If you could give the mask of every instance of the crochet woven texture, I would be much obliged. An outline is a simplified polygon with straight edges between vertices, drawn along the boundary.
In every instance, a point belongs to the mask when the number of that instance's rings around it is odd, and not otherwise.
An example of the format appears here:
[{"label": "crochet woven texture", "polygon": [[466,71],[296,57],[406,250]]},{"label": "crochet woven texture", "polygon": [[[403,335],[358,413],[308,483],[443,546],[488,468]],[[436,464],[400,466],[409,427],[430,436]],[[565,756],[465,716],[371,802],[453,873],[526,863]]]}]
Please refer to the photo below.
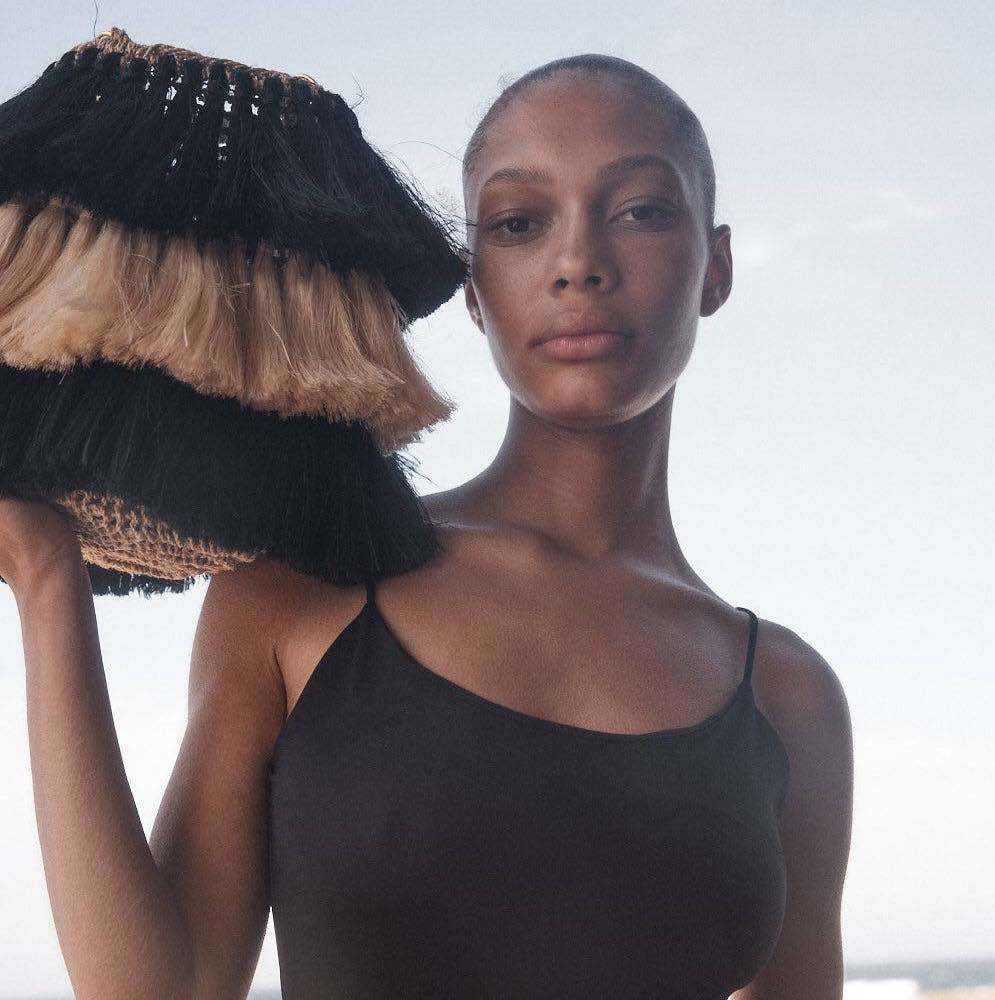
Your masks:
[{"label": "crochet woven texture", "polygon": [[[351,107],[312,80],[162,44],[140,45],[117,27],[67,51],[32,84],[0,106],[0,492],[55,500],[77,524],[96,592],[180,590],[196,576],[269,554],[335,582],[350,583],[412,568],[439,552],[430,523],[406,477],[414,465],[396,453],[453,412],[454,404],[434,389],[404,341],[408,326],[449,299],[466,278],[465,259],[447,221],[365,140]],[[260,504],[262,467],[276,502]],[[287,449],[287,424],[308,447]],[[286,528],[292,510],[311,528]],[[197,457],[209,440],[210,461]],[[248,451],[258,462],[235,459]]]}]

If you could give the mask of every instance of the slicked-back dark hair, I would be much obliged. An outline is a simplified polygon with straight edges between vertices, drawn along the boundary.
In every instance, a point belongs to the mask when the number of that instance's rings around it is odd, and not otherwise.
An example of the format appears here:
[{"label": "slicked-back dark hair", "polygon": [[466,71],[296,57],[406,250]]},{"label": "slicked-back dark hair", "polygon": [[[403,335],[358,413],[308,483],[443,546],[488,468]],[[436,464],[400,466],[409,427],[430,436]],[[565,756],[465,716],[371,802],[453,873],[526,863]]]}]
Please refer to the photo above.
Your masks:
[{"label": "slicked-back dark hair", "polygon": [[504,88],[488,109],[474,131],[465,150],[462,163],[464,181],[474,167],[491,125],[512,101],[535,84],[564,71],[587,73],[593,76],[611,76],[640,96],[655,104],[666,115],[676,137],[684,143],[691,161],[699,171],[703,196],[706,234],[710,239],[715,229],[714,221],[716,190],[715,172],[708,141],[699,119],[681,97],[652,73],[629,61],[605,54],[585,53],[562,58],[549,62],[527,72]]}]

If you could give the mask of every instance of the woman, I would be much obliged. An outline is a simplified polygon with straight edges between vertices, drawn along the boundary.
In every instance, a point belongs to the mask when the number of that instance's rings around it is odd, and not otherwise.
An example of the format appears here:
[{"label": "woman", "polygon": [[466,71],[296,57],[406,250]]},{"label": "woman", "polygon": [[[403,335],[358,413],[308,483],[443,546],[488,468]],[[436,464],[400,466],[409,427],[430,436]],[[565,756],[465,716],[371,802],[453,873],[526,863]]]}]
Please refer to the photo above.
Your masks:
[{"label": "woman", "polygon": [[444,555],[419,570],[363,588],[334,588],[266,560],[211,578],[194,641],[188,729],[148,843],[124,774],[108,704],[87,577],[71,530],[45,505],[0,501],[0,573],[16,591],[24,638],[31,757],[41,846],[60,941],[78,997],[236,997],[247,993],[272,905],[285,1000],[324,997],[666,997],[830,1000],[842,996],[841,896],[849,848],[853,748],[846,698],[830,665],[795,632],[720,599],[687,563],[676,539],[667,497],[667,451],[675,386],[692,353],[698,317],[716,312],[731,290],[730,228],[714,225],[714,178],[706,139],[695,116],[669,88],[637,66],[606,56],[578,56],[542,66],[503,91],[467,147],[463,177],[472,267],[465,303],[512,395],[507,435],[493,463],[463,486],[424,498],[443,540]]}]

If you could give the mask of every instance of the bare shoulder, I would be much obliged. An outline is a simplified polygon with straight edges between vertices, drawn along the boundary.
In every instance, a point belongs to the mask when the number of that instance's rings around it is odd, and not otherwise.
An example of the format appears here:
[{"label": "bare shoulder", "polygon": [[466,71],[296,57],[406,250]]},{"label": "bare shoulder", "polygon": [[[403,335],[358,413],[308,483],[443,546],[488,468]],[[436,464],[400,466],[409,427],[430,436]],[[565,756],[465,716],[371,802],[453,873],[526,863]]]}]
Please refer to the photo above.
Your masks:
[{"label": "bare shoulder", "polygon": [[213,576],[210,588],[219,590],[217,602],[223,614],[238,621],[244,641],[254,645],[268,664],[270,677],[260,679],[279,696],[284,714],[306,681],[310,669],[330,642],[359,611],[365,600],[365,585],[337,586],[293,569],[279,560],[263,557],[232,570]]},{"label": "bare shoulder", "polygon": [[757,703],[775,726],[790,752],[791,747],[822,732],[827,739],[850,740],[850,720],[848,702],[841,682],[836,672],[819,651],[789,627],[764,619],[759,619],[754,662],[753,684]]},{"label": "bare shoulder", "polygon": [[850,849],[853,806],[853,746],[849,708],[843,687],[834,669],[813,646],[788,627],[761,620],[754,662],[754,687],[758,703],[780,735],[789,759],[788,787],[780,830],[786,866],[787,898],[783,925],[776,950],[751,987],[750,996],[840,996],[844,977],[841,924],[841,902]]},{"label": "bare shoulder", "polygon": [[284,686],[275,653],[284,635],[295,594],[301,590],[291,571],[275,560],[261,559],[212,574],[203,601],[197,626],[190,682],[193,701],[217,687],[221,679],[217,675],[221,669],[229,676],[229,683],[257,702],[264,700],[274,706],[273,715],[283,704]]},{"label": "bare shoulder", "polygon": [[218,624],[235,622],[246,643],[254,641],[273,648],[280,642],[289,623],[302,602],[310,598],[317,582],[295,571],[280,561],[262,556],[252,562],[242,564],[233,569],[212,574],[205,597],[201,615]]}]

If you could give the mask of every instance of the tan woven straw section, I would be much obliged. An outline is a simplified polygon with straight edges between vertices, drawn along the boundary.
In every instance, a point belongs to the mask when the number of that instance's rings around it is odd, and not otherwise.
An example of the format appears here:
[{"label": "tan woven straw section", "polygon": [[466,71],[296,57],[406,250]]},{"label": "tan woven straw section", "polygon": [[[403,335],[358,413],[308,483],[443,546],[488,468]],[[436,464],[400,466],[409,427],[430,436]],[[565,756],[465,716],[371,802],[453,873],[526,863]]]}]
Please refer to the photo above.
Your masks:
[{"label": "tan woven straw section", "polygon": [[214,62],[221,63],[225,68],[227,77],[231,82],[235,70],[242,69],[248,71],[256,87],[261,88],[266,77],[274,77],[281,80],[286,85],[295,80],[304,81],[314,92],[322,88],[312,77],[304,74],[292,75],[274,70],[248,66],[240,62],[208,55],[163,43],[141,44],[132,40],[123,29],[114,26],[110,30],[100,33],[93,38],[74,46],[73,51],[92,46],[103,52],[121,52],[124,61],[137,57],[153,62],[162,55],[172,54],[179,64],[184,59],[196,60],[203,63]]},{"label": "tan woven straw section", "polygon": [[177,580],[231,569],[258,558],[259,553],[224,550],[214,545],[182,537],[164,523],[150,517],[143,507],[126,505],[122,498],[76,490],[62,497],[57,503],[72,516],[84,559],[91,563],[108,569],[172,580]]},{"label": "tan woven straw section", "polygon": [[363,421],[383,454],[389,454],[420,438],[420,431],[453,415],[455,403],[435,391],[404,341],[405,316],[380,277],[353,269],[343,276],[293,251],[278,252],[261,242],[251,254],[243,240],[208,241],[201,251],[192,237],[165,235],[103,219],[54,195],[39,209],[18,197],[0,205],[0,360],[19,368],[58,370],[93,359],[157,366],[203,393],[235,398],[248,406],[284,416],[313,415],[336,421]]}]

